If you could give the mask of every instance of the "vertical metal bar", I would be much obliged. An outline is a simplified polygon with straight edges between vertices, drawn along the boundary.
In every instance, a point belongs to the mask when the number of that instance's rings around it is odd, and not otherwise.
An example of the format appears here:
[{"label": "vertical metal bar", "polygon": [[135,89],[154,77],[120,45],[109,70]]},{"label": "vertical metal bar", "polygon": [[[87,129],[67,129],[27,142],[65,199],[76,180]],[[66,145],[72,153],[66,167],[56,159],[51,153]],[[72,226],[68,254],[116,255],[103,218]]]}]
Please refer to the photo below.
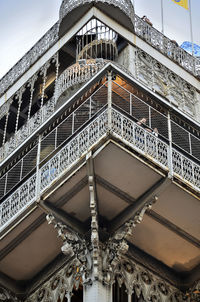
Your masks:
[{"label": "vertical metal bar", "polygon": [[152,128],[151,117],[151,107],[149,106],[148,105],[149,109],[149,127]]},{"label": "vertical metal bar", "polygon": [[190,153],[192,156],[192,151],[191,138],[191,134],[189,132],[189,143]]},{"label": "vertical metal bar", "polygon": [[58,127],[56,127],[55,134],[55,150],[57,147],[57,137]]},{"label": "vertical metal bar", "polygon": [[92,107],[91,109],[92,103],[92,97],[90,97],[89,111],[89,119],[91,119],[92,113]]},{"label": "vertical metal bar", "polygon": [[8,174],[7,172],[6,176],[4,190],[4,196],[6,194],[7,182]]},{"label": "vertical metal bar", "polygon": [[74,123],[75,117],[75,113],[73,111],[72,118],[72,135],[74,132]]},{"label": "vertical metal bar", "polygon": [[112,129],[112,73],[110,72],[108,72],[108,130],[111,131]]},{"label": "vertical metal bar", "polygon": [[172,177],[173,175],[173,165],[172,150],[172,135],[171,120],[170,112],[168,110],[168,131],[169,147],[168,161],[169,169],[169,176]]},{"label": "vertical metal bar", "polygon": [[41,135],[39,135],[38,142],[37,156],[36,165],[36,196],[37,200],[39,199],[40,195],[40,168],[39,170],[40,161],[41,145],[42,138]]},{"label": "vertical metal bar", "polygon": [[4,145],[5,144],[6,136],[8,122],[9,114],[9,112],[7,112],[6,117],[5,126],[4,127],[3,140],[2,145]]},{"label": "vertical metal bar", "polygon": [[130,114],[132,117],[132,94],[130,92]]},{"label": "vertical metal bar", "polygon": [[24,158],[22,158],[21,162],[21,166],[20,177],[20,181],[22,179],[23,167]]}]

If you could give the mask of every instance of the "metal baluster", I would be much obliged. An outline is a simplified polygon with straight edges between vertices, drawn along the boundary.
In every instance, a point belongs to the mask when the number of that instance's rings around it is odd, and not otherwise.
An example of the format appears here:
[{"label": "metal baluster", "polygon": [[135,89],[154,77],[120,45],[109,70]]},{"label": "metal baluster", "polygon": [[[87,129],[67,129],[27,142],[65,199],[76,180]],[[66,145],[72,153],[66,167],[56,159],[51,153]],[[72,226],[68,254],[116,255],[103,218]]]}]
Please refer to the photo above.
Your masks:
[{"label": "metal baluster", "polygon": [[112,73],[110,72],[108,72],[108,89],[107,87],[108,91],[108,128],[110,132],[112,129]]},{"label": "metal baluster", "polygon": [[130,94],[130,114],[132,117],[132,94]]},{"label": "metal baluster", "polygon": [[6,194],[7,184],[8,173],[7,171],[5,182],[4,191],[4,196]]},{"label": "metal baluster", "polygon": [[144,136],[144,152],[147,153],[147,131],[145,130],[143,130]]},{"label": "metal baluster", "polygon": [[149,127],[152,128],[151,117],[151,107],[149,106],[148,105],[149,109]]},{"label": "metal baluster", "polygon": [[38,142],[37,156],[36,163],[36,196],[37,200],[39,199],[40,195],[40,190],[41,186],[40,181],[40,170],[39,166],[40,162],[41,146],[41,142],[42,138],[41,135],[39,135]]},{"label": "metal baluster", "polygon": [[74,132],[74,125],[75,117],[75,113],[73,111],[72,118],[72,135]]},{"label": "metal baluster", "polygon": [[58,132],[57,134],[58,130],[58,127],[56,127],[55,134],[55,151],[57,147],[57,140]]},{"label": "metal baluster", "polygon": [[172,135],[171,120],[170,112],[168,110],[168,131],[169,147],[168,161],[169,169],[169,176],[172,177],[173,175],[173,162],[172,147]]},{"label": "metal baluster", "polygon": [[89,111],[89,119],[91,119],[92,113],[92,97],[90,97]]},{"label": "metal baluster", "polygon": [[6,119],[4,127],[3,140],[2,145],[4,145],[5,144],[6,136],[8,122],[9,114],[9,112],[7,112],[6,117]]},{"label": "metal baluster", "polygon": [[21,166],[20,177],[20,181],[22,178],[23,168],[24,158],[22,158],[21,162]]},{"label": "metal baluster", "polygon": [[189,132],[189,143],[190,153],[192,156],[192,151],[191,138],[191,134]]}]

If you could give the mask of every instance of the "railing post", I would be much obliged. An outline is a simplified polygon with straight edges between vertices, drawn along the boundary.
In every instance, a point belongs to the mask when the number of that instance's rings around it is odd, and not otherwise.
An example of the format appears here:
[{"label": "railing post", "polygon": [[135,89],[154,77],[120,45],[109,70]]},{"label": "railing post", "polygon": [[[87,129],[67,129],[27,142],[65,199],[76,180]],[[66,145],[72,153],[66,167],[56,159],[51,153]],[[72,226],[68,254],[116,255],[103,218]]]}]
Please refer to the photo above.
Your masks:
[{"label": "railing post", "polygon": [[38,202],[40,195],[40,171],[39,167],[40,161],[41,143],[41,135],[39,135],[38,142],[37,156],[36,165],[36,199]]},{"label": "railing post", "polygon": [[108,130],[111,131],[112,129],[112,72],[108,72]]},{"label": "railing post", "polygon": [[169,177],[173,177],[173,165],[172,150],[172,137],[171,124],[171,120],[170,113],[168,110],[168,130],[169,146],[168,160],[169,172]]}]

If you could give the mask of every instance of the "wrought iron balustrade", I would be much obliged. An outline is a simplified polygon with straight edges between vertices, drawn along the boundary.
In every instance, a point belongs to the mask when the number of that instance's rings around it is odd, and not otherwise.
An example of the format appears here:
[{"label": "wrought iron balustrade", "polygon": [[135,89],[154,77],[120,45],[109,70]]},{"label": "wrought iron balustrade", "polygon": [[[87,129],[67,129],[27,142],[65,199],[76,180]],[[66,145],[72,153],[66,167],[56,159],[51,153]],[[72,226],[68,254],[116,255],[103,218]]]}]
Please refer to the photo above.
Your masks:
[{"label": "wrought iron balustrade", "polygon": [[49,101],[32,116],[16,133],[16,134],[11,137],[0,149],[0,163],[4,160],[11,154],[29,137],[54,113],[55,105],[55,100],[53,96]]},{"label": "wrought iron balustrade", "polygon": [[71,66],[64,71],[60,76],[57,81],[55,91],[55,101],[57,102],[60,96],[69,88],[74,85],[83,83],[89,80],[109,62],[107,60],[99,59],[92,59],[90,60],[82,60]]},{"label": "wrought iron balustrade", "polygon": [[136,35],[140,37],[155,48],[168,57],[177,63],[195,76],[200,77],[200,58],[197,58],[193,56],[188,53],[183,49],[175,44],[176,43],[165,36],[160,32],[136,15],[135,16],[135,27],[134,25]]},{"label": "wrought iron balustrade", "polygon": [[[107,88],[104,84],[98,89],[86,100],[75,110],[70,114],[52,131],[48,135],[44,136],[41,142],[40,157],[40,161],[42,161],[48,156],[65,141],[72,135],[77,131],[90,119],[106,104],[107,100]],[[6,173],[0,178],[0,199],[4,197],[7,194],[35,168],[36,164],[37,153],[38,143],[33,148]],[[53,103],[50,113],[46,108],[48,106],[44,106],[42,110],[37,114],[36,112],[36,117],[35,121],[39,115],[38,123],[34,123],[30,120],[29,128],[33,133],[40,125],[40,121],[42,123],[41,116],[42,118],[41,112],[44,113],[44,122],[54,111],[54,105]],[[24,139],[28,138],[24,134]],[[17,145],[17,141],[15,144]]]},{"label": "wrought iron balustrade", "polygon": [[[186,157],[168,144],[153,134],[143,127],[139,125],[131,118],[114,108],[111,109],[111,112],[105,107],[102,112],[98,113],[95,119],[92,118],[89,124],[66,144],[49,160],[35,173],[3,202],[0,207],[0,230],[2,230],[40,196],[46,190],[75,164],[103,137],[110,133],[128,145],[137,152],[167,171],[172,168],[172,173],[183,182],[191,187],[200,194],[200,166],[192,161],[189,157]],[[111,114],[111,126],[109,129],[109,114]],[[173,167],[170,167],[171,158]]]}]

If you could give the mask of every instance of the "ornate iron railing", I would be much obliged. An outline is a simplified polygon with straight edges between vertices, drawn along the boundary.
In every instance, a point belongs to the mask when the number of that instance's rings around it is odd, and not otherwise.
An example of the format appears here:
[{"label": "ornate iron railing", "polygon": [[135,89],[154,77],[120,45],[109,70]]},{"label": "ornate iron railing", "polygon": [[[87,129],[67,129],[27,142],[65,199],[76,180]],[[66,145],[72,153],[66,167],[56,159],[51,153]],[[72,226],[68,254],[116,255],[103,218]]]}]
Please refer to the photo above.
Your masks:
[{"label": "ornate iron railing", "polygon": [[71,66],[64,71],[60,76],[57,81],[55,89],[55,101],[57,101],[62,94],[69,88],[74,85],[83,83],[89,80],[90,79],[108,63],[108,61],[107,60],[99,59],[92,59],[90,60],[82,60]]},{"label": "ornate iron railing", "polygon": [[116,110],[112,108],[112,134],[117,137],[124,140],[126,143],[130,144],[132,148],[133,148],[147,157],[152,161],[153,161],[160,165],[165,169],[168,167],[169,153],[169,146],[164,142],[154,135],[133,121]]},{"label": "ornate iron railing", "polygon": [[84,129],[79,133],[65,146],[52,158],[43,166],[38,171],[38,173],[35,173],[6,199],[3,202],[0,206],[0,231],[4,228],[19,215],[23,211],[29,206],[34,203],[37,199],[51,184],[57,178],[61,177],[63,173],[70,169],[80,158],[82,156],[87,153],[90,148],[95,144],[106,134],[107,130],[107,119],[108,117],[106,109]]},{"label": "ornate iron railing", "polygon": [[[126,1],[116,0],[114,1],[108,0],[108,2],[119,7],[133,20],[135,19],[134,26],[136,35],[143,38],[147,42],[160,51],[179,64],[185,69],[190,72],[195,76],[200,77],[200,59],[192,56],[182,49],[174,44],[170,39],[166,37],[160,32],[146,23],[139,17],[131,12],[130,5],[130,1]],[[23,56],[21,60],[16,63],[0,81],[0,96],[4,94],[8,88],[16,82],[19,77],[23,74],[53,45],[57,42],[59,38],[58,34],[59,26],[58,21],[33,47],[28,53]],[[66,1],[66,2],[60,12],[61,18],[73,9],[70,1]],[[84,0],[76,0],[76,6],[80,5]],[[90,2],[92,1],[86,0],[84,2]],[[75,2],[73,0],[73,5]]]},{"label": "ornate iron railing", "polygon": [[55,100],[53,96],[44,106],[40,109],[17,131],[15,135],[8,140],[0,149],[0,162],[7,158],[12,152],[16,150],[17,146],[18,147],[32,134],[54,113],[55,105]]},{"label": "ornate iron railing", "polygon": [[[109,4],[119,8],[121,10],[128,16],[133,23],[134,20],[134,8],[132,3],[131,0],[95,0],[95,2],[100,2]],[[64,0],[60,8],[59,18],[61,23],[63,18],[68,14],[74,9],[79,6],[93,2],[92,0]]]},{"label": "ornate iron railing", "polygon": [[[172,149],[168,144],[139,125],[130,118],[113,108],[111,112],[105,108],[102,112],[97,114],[97,117],[93,120],[63,147],[46,163],[24,183],[7,198],[0,206],[0,231],[2,230],[31,204],[37,200],[40,196],[46,190],[75,164],[96,144],[100,141],[103,136],[107,135],[108,131],[114,136],[121,140],[126,144],[139,153],[165,170],[173,169],[171,172],[183,182],[198,192],[200,192],[200,166],[193,162],[191,159],[187,158],[175,149]],[[108,125],[109,115],[110,113],[111,123],[110,130]],[[172,168],[170,164],[172,158]]]},{"label": "ornate iron railing", "polygon": [[160,32],[146,22],[144,21],[136,15],[135,16],[135,31],[136,35],[140,37],[155,48],[177,63],[185,69],[194,75],[198,77],[200,77],[200,58],[197,58],[191,55],[177,45],[176,44],[173,40],[171,40],[165,36]]}]

